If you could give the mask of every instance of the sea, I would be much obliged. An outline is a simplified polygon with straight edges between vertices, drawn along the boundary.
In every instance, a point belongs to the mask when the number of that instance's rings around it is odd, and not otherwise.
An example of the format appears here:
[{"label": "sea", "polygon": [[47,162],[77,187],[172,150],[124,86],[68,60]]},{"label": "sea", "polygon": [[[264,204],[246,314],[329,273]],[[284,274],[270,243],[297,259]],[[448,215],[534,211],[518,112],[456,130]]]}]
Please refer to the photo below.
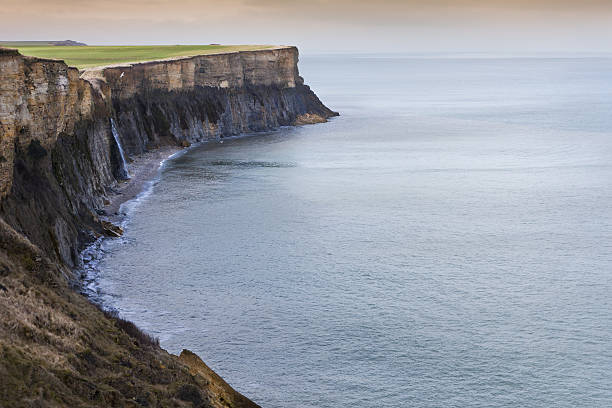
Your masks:
[{"label": "sea", "polygon": [[342,115],[324,124],[294,127],[199,145],[166,161],[148,191],[124,207],[126,233],[121,239],[103,241],[94,281],[98,299],[161,341],[162,347],[175,354],[189,348],[235,388],[265,408],[388,407],[612,407],[612,55],[378,54],[302,55],[300,72],[324,103]]}]

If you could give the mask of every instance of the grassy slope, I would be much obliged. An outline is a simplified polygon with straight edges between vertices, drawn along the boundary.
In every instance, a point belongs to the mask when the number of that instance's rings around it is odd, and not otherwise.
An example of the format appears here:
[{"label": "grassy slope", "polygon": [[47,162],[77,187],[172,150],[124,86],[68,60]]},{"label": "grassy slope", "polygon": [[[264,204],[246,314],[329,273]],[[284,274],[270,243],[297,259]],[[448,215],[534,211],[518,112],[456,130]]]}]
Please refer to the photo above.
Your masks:
[{"label": "grassy slope", "polygon": [[235,391],[190,351],[184,351],[179,358],[168,354],[130,323],[99,310],[86,299],[69,288],[60,267],[45,257],[44,253],[0,219],[0,407],[148,407],[249,408],[259,408],[254,403]]},{"label": "grassy slope", "polygon": [[[24,55],[37,57],[63,60],[70,66],[74,66],[80,69],[121,63],[149,61],[177,57],[240,51],[265,49],[274,47],[267,45],[180,45],[158,46],[28,46],[23,46],[13,43],[13,47],[18,48],[20,53]],[[0,46],[4,45],[10,47],[12,43],[0,43]]]}]

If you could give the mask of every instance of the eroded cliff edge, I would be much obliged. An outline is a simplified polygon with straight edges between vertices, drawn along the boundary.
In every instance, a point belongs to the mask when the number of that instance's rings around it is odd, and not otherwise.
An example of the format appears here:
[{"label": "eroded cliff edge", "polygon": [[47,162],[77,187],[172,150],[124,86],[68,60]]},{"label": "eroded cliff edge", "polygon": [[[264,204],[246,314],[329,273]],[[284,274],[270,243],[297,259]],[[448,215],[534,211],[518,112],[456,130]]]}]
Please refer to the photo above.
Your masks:
[{"label": "eroded cliff edge", "polygon": [[13,50],[0,49],[0,235],[0,405],[23,406],[256,406],[221,380],[193,354],[186,352],[179,358],[169,355],[128,323],[100,311],[70,287],[75,279],[71,271],[79,262],[79,250],[105,231],[97,214],[121,175],[121,162],[111,130],[111,118],[116,124],[121,143],[128,155],[137,155],[164,145],[181,145],[243,133],[273,129],[279,126],[320,122],[334,115],[304,83],[297,70],[298,52],[294,46],[276,49],[201,56],[96,69],[81,73],[59,61],[25,57]]}]

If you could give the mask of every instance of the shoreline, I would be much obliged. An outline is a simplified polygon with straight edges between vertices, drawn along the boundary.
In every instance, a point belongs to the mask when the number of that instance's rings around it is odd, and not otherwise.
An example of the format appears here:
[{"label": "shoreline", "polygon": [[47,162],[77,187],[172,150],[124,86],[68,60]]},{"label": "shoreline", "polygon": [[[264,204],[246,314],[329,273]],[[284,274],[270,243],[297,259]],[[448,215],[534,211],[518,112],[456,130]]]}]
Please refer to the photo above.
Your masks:
[{"label": "shoreline", "polygon": [[128,171],[130,179],[118,182],[113,186],[109,187],[110,194],[106,197],[100,220],[108,222],[121,229],[121,234],[117,236],[101,235],[87,244],[80,252],[80,264],[71,270],[76,280],[73,285],[88,301],[102,309],[111,311],[115,310],[104,302],[102,294],[98,285],[100,280],[98,264],[104,257],[103,244],[108,241],[121,239],[129,213],[133,207],[125,209],[125,205],[138,202],[139,198],[150,191],[164,163],[176,155],[187,151],[195,145],[186,147],[166,145],[153,150],[128,159]]},{"label": "shoreline", "polygon": [[128,157],[128,171],[130,179],[123,181],[118,181],[117,184],[108,188],[110,193],[106,198],[107,202],[102,209],[104,213],[100,215],[100,220],[108,222],[121,229],[121,234],[116,236],[103,234],[89,242],[80,250],[80,264],[71,269],[75,280],[72,285],[92,303],[104,310],[115,310],[112,306],[106,304],[98,286],[100,280],[98,265],[105,255],[103,247],[105,242],[121,239],[126,229],[131,211],[136,207],[140,198],[148,196],[158,177],[162,168],[166,161],[186,153],[192,149],[204,145],[221,144],[235,140],[258,136],[263,136],[273,134],[285,128],[305,125],[295,125],[293,126],[282,126],[276,129],[269,131],[243,133],[220,139],[213,139],[194,143],[189,146],[183,146],[166,145],[133,157]]},{"label": "shoreline", "polygon": [[204,145],[221,144],[225,141],[230,142],[234,140],[260,135],[272,134],[286,127],[282,126],[274,130],[259,132],[250,132],[217,139],[212,139],[194,143],[188,146],[181,146],[165,145],[134,157],[128,157],[128,173],[130,177],[128,180],[118,181],[116,185],[109,187],[110,195],[106,197],[107,202],[102,209],[106,213],[99,216],[104,220],[109,221],[121,227],[130,209],[124,211],[124,207],[149,191],[147,184],[154,183],[161,169],[166,161],[183,154],[196,147]]},{"label": "shoreline", "polygon": [[100,220],[111,223],[115,227],[120,228],[121,234],[115,236],[104,234],[99,236],[86,244],[80,252],[80,264],[72,269],[76,281],[73,282],[74,287],[92,303],[105,310],[115,310],[105,303],[102,295],[99,290],[99,274],[98,265],[105,255],[103,247],[105,242],[121,239],[126,229],[130,214],[137,205],[140,199],[149,195],[166,161],[186,153],[192,149],[204,145],[221,144],[225,141],[230,141],[260,135],[273,134],[286,127],[280,127],[271,131],[244,133],[220,139],[213,139],[195,143],[188,146],[165,145],[155,149],[133,157],[128,157],[128,171],[130,179],[116,182],[117,184],[108,188],[110,194],[105,198],[106,202],[100,215]]},{"label": "shoreline", "polygon": [[171,158],[179,152],[186,151],[190,147],[170,146],[163,146],[149,152],[146,152],[134,158],[129,158],[128,167],[128,171],[130,179],[123,181],[119,181],[116,186],[110,188],[111,195],[107,198],[108,202],[103,208],[104,213],[102,217],[113,223],[121,224],[126,215],[122,210],[123,205],[137,198],[146,190],[146,184],[154,181],[165,161]]}]

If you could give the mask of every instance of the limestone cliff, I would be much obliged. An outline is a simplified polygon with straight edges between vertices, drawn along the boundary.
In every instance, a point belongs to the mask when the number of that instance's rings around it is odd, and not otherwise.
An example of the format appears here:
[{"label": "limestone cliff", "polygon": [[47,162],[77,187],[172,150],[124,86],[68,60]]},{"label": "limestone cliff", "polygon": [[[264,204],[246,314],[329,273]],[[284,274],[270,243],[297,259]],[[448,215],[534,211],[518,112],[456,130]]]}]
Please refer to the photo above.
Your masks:
[{"label": "limestone cliff", "polygon": [[297,71],[298,52],[293,46],[267,50],[203,56],[102,68],[81,73],[59,61],[25,57],[13,50],[0,49],[0,265],[0,406],[216,406],[247,407],[256,405],[232,389],[191,353],[185,352],[180,359],[169,355],[131,324],[99,310],[70,288],[72,268],[78,264],[80,249],[105,230],[96,213],[121,173],[118,149],[111,132],[111,118],[117,124],[122,144],[129,155],[136,155],[163,145],[180,145],[247,132],[272,129],[279,126],[322,121],[336,114],[325,107],[303,82]]},{"label": "limestone cliff", "polygon": [[87,70],[83,76],[102,89],[107,89],[106,94],[111,99],[119,130],[128,154],[136,154],[167,141],[190,143],[249,132],[268,130],[281,126],[324,121],[335,114],[323,105],[313,92],[306,86],[297,69],[298,51],[294,46],[274,49],[200,56]]},{"label": "limestone cliff", "polygon": [[113,170],[115,166],[112,152],[115,147],[110,136],[109,125],[112,109],[87,81],[80,79],[78,70],[68,67],[62,62],[24,57],[13,51],[0,51],[0,214],[5,221],[53,258],[72,266],[77,263],[79,246],[89,238],[89,230],[97,230],[92,211],[100,205],[107,188],[114,183]]}]

